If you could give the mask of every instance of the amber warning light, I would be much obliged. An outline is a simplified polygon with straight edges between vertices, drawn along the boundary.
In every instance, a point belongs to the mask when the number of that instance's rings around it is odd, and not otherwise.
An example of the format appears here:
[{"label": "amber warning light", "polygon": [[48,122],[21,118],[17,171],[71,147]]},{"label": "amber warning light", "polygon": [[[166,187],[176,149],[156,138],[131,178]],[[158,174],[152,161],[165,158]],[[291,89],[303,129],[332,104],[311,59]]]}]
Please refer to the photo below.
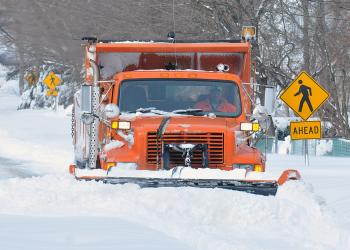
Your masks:
[{"label": "amber warning light", "polygon": [[241,35],[241,39],[244,41],[250,41],[255,39],[256,37],[256,28],[253,26],[243,26]]},{"label": "amber warning light", "polygon": [[258,123],[242,122],[240,125],[240,130],[243,131],[251,131],[256,132],[260,130],[260,126],[259,123]]}]

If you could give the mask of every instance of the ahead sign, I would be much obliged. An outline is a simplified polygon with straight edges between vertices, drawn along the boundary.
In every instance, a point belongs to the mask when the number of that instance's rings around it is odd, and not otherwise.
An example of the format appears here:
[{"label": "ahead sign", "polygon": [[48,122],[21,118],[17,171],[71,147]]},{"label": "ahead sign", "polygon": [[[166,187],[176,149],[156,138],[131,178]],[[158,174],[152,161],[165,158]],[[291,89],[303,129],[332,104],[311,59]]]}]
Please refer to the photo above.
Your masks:
[{"label": "ahead sign", "polygon": [[58,90],[54,89],[48,89],[46,93],[46,96],[58,96]]},{"label": "ahead sign", "polygon": [[321,122],[319,121],[306,121],[304,122],[290,122],[290,131],[291,139],[295,140],[302,139],[321,139]]},{"label": "ahead sign", "polygon": [[280,97],[290,108],[304,120],[306,120],[327,100],[329,96],[328,92],[309,75],[304,71],[299,74],[299,75],[283,92]]}]

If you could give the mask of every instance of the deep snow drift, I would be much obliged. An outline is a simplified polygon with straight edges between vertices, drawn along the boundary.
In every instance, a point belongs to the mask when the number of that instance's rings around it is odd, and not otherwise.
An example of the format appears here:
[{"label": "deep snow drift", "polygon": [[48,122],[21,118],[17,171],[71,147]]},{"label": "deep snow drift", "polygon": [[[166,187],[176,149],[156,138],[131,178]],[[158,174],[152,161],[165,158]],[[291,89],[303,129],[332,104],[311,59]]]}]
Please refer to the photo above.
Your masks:
[{"label": "deep snow drift", "polygon": [[304,168],[302,156],[268,155],[268,169],[273,174],[279,174],[284,168],[298,168],[303,176],[303,181],[288,183],[279,189],[276,197],[263,197],[240,192],[217,189],[174,188],[142,189],[135,185],[109,185],[92,182],[77,182],[68,175],[68,165],[73,160],[70,138],[70,121],[69,110],[60,112],[31,110],[16,111],[18,100],[15,87],[9,83],[0,88],[0,249],[176,249],[350,249],[350,197],[350,160],[346,158],[330,158],[324,157],[312,158],[310,168]]}]

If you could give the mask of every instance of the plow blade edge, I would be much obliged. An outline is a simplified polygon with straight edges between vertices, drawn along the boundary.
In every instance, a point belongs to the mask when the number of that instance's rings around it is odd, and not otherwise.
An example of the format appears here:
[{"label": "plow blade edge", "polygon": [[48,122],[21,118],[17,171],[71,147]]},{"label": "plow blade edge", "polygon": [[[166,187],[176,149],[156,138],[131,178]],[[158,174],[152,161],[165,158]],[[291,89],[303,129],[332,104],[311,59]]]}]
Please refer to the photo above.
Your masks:
[{"label": "plow blade edge", "polygon": [[124,177],[75,177],[79,180],[92,180],[99,181],[104,183],[113,184],[128,184],[126,183],[136,184],[142,188],[148,188],[171,187],[185,187],[208,188],[218,188],[231,190],[242,191],[254,194],[263,195],[275,195],[277,191],[278,185],[276,181],[267,182],[263,181],[254,181],[232,180],[203,179],[181,179],[169,178],[165,179],[159,178],[146,178]]},{"label": "plow blade edge", "polygon": [[271,195],[276,195],[279,186],[290,180],[299,180],[301,177],[298,171],[290,169],[283,172],[278,180],[260,180],[214,179],[204,179],[182,178],[160,178],[138,177],[116,177],[92,175],[87,175],[77,176],[75,169],[75,165],[70,165],[70,172],[77,180],[94,181],[110,184],[135,184],[143,188],[179,187],[211,188],[218,188],[230,190],[241,191],[253,194],[268,196]]}]

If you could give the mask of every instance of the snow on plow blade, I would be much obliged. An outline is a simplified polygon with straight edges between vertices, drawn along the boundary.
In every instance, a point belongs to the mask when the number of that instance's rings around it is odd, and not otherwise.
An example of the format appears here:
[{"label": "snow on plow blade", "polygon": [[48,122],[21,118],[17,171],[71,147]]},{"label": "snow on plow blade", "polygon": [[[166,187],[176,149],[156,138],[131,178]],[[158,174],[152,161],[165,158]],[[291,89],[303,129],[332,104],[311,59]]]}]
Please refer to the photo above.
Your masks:
[{"label": "snow on plow blade", "polygon": [[96,181],[111,184],[136,184],[142,188],[178,187],[212,188],[218,188],[245,192],[253,194],[268,196],[276,194],[279,186],[284,184],[287,180],[296,180],[300,179],[300,174],[295,170],[288,170],[284,171],[278,180],[257,180],[223,179],[201,179],[185,178],[187,179],[179,178],[156,178],[134,177],[119,177],[97,176],[77,176],[71,166],[70,171],[77,180]]},{"label": "snow on plow blade", "polygon": [[[124,177],[106,177],[104,178],[90,178],[92,180],[103,181],[101,182],[112,184],[122,184],[131,183],[139,185],[142,188],[148,188],[171,187],[185,187],[208,188],[219,188],[240,191],[244,191],[250,193],[264,195],[276,195],[278,185],[277,182],[254,182],[238,180],[227,180],[205,179],[180,179],[170,178],[166,179],[156,178],[146,178]],[[87,180],[88,178],[77,178]]]}]

